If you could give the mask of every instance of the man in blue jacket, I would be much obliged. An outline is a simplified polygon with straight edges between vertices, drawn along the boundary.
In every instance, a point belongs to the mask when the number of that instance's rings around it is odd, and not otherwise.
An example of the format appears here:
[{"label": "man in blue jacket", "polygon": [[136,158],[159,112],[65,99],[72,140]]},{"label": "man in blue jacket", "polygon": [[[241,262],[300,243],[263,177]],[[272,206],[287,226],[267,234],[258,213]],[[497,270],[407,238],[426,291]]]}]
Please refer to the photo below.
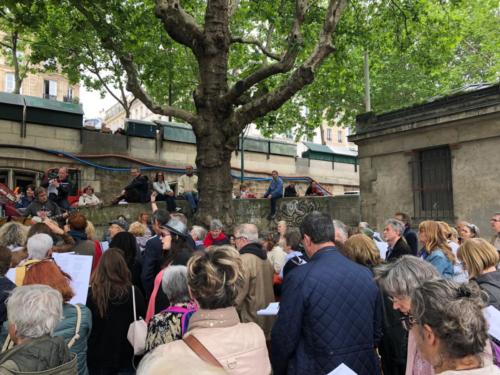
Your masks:
[{"label": "man in blue jacket", "polygon": [[272,179],[270,184],[265,194],[264,193],[264,198],[270,198],[271,209],[270,213],[268,217],[268,221],[274,218],[276,213],[276,203],[278,199],[282,198],[283,194],[283,183],[282,179],[278,176],[278,172],[274,169],[272,172]]},{"label": "man in blue jacket", "polygon": [[319,212],[312,212],[305,217],[300,227],[304,247],[310,261],[288,273],[283,282],[279,313],[272,331],[271,357],[274,375],[289,374],[327,374],[343,363],[360,375],[380,375],[380,368],[375,349],[381,334],[381,301],[380,294],[369,269],[350,261],[339,252],[332,241],[334,237],[334,229],[330,216]]}]

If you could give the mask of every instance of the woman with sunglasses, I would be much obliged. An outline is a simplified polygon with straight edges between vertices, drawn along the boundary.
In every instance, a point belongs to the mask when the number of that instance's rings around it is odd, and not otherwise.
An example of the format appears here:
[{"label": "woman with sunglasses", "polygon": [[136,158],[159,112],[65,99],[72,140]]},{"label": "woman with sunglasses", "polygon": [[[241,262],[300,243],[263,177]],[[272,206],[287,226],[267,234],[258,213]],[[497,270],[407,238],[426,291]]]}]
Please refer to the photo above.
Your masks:
[{"label": "woman with sunglasses", "polygon": [[[406,255],[392,262],[378,266],[374,270],[375,278],[383,292],[387,295],[392,302],[393,309],[398,310],[402,314],[401,319],[404,328],[408,330],[411,319],[411,311],[412,301],[410,296],[413,291],[427,280],[439,278],[440,276],[436,269],[430,263],[411,255]],[[408,339],[405,375],[433,375],[432,368],[430,363],[422,357],[421,353],[417,349],[415,335],[410,331],[408,335]]]},{"label": "woman with sunglasses", "polygon": [[49,286],[61,293],[63,301],[63,318],[56,327],[53,335],[62,337],[69,348],[71,353],[75,353],[78,358],[78,375],[88,375],[87,360],[87,342],[92,326],[92,318],[90,310],[84,305],[79,304],[75,305],[69,303],[75,294],[71,287],[71,277],[59,268],[59,267],[51,258],[27,265],[26,273],[24,278],[23,285],[41,284]]},{"label": "woman with sunglasses", "polygon": [[170,265],[181,265],[186,266],[189,259],[194,252],[187,241],[189,233],[186,225],[180,220],[176,218],[172,218],[165,225],[161,226],[159,235],[162,241],[163,257],[163,263],[161,271],[156,275],[154,283],[153,291],[150,298],[146,315],[146,322],[148,323],[152,316],[158,313],[168,307],[170,303],[161,286],[163,274],[166,268]]},{"label": "woman with sunglasses", "polygon": [[479,289],[451,281],[441,279],[427,281],[413,291],[411,296],[412,304],[411,310],[413,318],[410,322],[411,332],[415,338],[417,347],[423,358],[431,364],[435,374],[446,375],[500,375],[500,369],[487,360],[483,354],[488,344],[488,325],[482,313],[484,303]]}]

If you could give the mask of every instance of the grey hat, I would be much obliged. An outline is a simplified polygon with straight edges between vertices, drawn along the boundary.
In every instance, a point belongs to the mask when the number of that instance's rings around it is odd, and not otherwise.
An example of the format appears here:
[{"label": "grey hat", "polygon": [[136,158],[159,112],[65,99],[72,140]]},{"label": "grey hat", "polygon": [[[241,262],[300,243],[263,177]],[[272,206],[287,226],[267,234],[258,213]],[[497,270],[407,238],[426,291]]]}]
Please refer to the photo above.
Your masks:
[{"label": "grey hat", "polygon": [[117,219],[109,222],[109,225],[115,224],[121,227],[124,231],[128,231],[129,226],[127,222],[123,220]]},{"label": "grey hat", "polygon": [[164,225],[160,225],[160,228],[165,229],[166,229],[170,232],[186,238],[188,236],[188,232],[187,227],[183,222],[178,219],[174,218],[173,218],[168,221],[168,223]]}]

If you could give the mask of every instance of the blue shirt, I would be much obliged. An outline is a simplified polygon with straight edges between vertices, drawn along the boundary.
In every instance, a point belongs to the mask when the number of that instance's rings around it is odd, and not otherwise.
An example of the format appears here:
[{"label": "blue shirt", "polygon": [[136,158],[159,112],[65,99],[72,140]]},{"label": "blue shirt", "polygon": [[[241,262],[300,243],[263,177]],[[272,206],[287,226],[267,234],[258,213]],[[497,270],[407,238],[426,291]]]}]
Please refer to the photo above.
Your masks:
[{"label": "blue shirt", "polygon": [[283,183],[282,179],[278,176],[276,179],[273,178],[264,196],[264,197],[268,197],[270,195],[274,198],[279,197],[283,195]]}]

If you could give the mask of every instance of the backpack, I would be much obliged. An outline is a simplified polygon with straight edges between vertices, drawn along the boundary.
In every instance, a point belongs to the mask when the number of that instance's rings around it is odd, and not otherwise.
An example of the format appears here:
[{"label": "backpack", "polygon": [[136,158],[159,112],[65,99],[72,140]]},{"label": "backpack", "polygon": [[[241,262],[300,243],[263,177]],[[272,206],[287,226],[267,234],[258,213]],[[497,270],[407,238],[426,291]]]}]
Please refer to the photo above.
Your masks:
[{"label": "backpack", "polygon": [[182,314],[181,321],[181,334],[183,337],[186,331],[187,331],[189,320],[193,313],[197,311],[197,307],[193,304],[191,303],[186,307],[174,306],[170,306],[164,310],[162,311],[167,312],[179,314]]}]

